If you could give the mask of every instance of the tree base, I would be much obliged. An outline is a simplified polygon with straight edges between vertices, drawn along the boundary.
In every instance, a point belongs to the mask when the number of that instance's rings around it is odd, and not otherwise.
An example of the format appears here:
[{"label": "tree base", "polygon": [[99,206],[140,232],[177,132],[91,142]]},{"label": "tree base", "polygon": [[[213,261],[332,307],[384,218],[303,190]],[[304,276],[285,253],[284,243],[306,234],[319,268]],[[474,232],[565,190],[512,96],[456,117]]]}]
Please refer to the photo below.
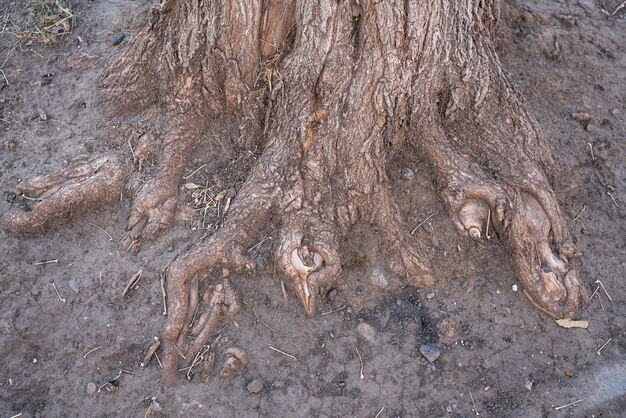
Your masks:
[{"label": "tree base", "polygon": [[[173,221],[179,204],[178,189],[187,158],[207,128],[218,134],[235,132],[232,140],[240,145],[261,143],[263,151],[230,205],[226,224],[207,240],[176,259],[167,269],[168,316],[164,334],[164,380],[169,385],[177,384],[179,358],[195,358],[219,324],[233,319],[241,307],[227,277],[233,272],[254,270],[255,264],[246,251],[271,222],[280,225],[275,247],[275,264],[309,315],[341,278],[342,258],[339,243],[357,222],[373,225],[391,254],[389,268],[415,286],[431,286],[436,283],[428,263],[406,227],[389,189],[386,164],[390,154],[410,147],[429,163],[442,197],[460,233],[479,240],[496,236],[511,250],[517,274],[527,296],[540,309],[555,318],[574,317],[587,297],[576,267],[577,254],[549,182],[555,168],[541,131],[502,71],[488,36],[498,8],[490,2],[471,2],[471,7],[412,4],[388,10],[376,5],[332,4],[317,10],[314,5],[272,1],[221,10],[232,24],[222,32],[212,24],[213,3],[180,1],[164,2],[103,80],[108,96],[124,91],[124,98],[139,102],[135,112],[159,102],[166,121],[160,135],[145,135],[134,156],[140,168],[148,153],[159,149],[157,174],[136,193],[122,248],[136,254],[142,244],[166,230]],[[126,178],[126,169],[115,156],[107,155],[76,165],[62,173],[33,179],[23,193],[42,192],[31,212],[10,214],[8,228],[15,235],[39,234],[72,218],[75,213],[117,200]],[[210,287],[200,299],[200,281],[214,271],[222,272],[223,283]],[[261,22],[258,40],[240,38]],[[192,15],[198,18],[187,38],[183,29]],[[439,37],[436,27],[449,27],[448,39]],[[122,99],[116,110],[129,113],[130,105]],[[149,86],[146,71],[159,79],[157,86]],[[202,304],[206,308],[196,322],[195,313]],[[400,40],[394,28],[404,28],[405,36]],[[232,50],[239,38],[243,51]],[[215,42],[216,50],[199,49]]]}]

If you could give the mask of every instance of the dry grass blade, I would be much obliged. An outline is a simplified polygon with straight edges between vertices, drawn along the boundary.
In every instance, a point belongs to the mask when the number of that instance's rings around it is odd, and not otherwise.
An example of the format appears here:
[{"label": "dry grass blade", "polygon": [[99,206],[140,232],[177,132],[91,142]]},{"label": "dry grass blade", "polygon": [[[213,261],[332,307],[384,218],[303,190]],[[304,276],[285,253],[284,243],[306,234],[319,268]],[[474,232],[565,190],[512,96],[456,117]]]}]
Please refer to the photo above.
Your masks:
[{"label": "dry grass blade", "polygon": [[35,29],[31,30],[22,30],[15,35],[20,40],[31,39],[46,44],[54,42],[59,37],[71,33],[74,26],[75,15],[71,10],[64,0],[34,0]]}]

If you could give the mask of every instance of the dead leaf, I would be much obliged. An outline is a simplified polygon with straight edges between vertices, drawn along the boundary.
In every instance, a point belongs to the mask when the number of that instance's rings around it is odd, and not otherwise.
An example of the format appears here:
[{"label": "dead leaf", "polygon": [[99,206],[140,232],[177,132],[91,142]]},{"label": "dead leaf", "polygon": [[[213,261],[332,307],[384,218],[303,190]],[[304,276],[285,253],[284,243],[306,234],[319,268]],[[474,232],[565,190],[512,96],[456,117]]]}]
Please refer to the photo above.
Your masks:
[{"label": "dead leaf", "polygon": [[589,324],[589,321],[585,320],[573,320],[566,318],[567,319],[563,319],[555,320],[555,321],[558,325],[564,328],[578,328],[587,329]]},{"label": "dead leaf", "polygon": [[194,183],[188,182],[190,183],[185,183],[183,187],[186,189],[191,190],[197,189],[203,187],[199,185]]}]

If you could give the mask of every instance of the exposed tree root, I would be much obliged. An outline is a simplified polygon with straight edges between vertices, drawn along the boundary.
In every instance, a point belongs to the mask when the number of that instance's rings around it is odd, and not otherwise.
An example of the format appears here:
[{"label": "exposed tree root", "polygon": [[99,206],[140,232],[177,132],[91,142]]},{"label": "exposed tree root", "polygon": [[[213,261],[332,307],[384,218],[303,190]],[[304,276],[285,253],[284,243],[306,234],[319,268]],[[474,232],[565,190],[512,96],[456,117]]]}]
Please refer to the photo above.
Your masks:
[{"label": "exposed tree root", "polygon": [[[163,233],[172,222],[179,202],[178,190],[186,160],[207,130],[240,145],[255,143],[263,146],[263,151],[231,205],[226,223],[214,235],[174,260],[167,269],[168,315],[163,338],[163,379],[168,386],[179,383],[179,360],[193,361],[219,325],[235,319],[241,307],[228,276],[256,268],[246,251],[270,223],[278,226],[278,239],[274,250],[276,265],[310,316],[330,289],[340,284],[342,264],[339,243],[358,221],[376,227],[390,255],[390,269],[415,286],[432,286],[436,281],[419,246],[411,237],[390,191],[386,165],[390,154],[405,149],[408,141],[431,167],[441,195],[460,233],[479,240],[496,236],[511,249],[518,278],[532,302],[554,318],[574,317],[587,296],[576,266],[577,254],[549,181],[555,172],[551,154],[536,123],[504,74],[489,38],[498,13],[497,0],[350,2],[281,1],[273,0],[252,2],[179,0],[162,2],[152,12],[147,23],[104,77],[105,97],[121,115],[136,114],[158,104],[166,122],[157,140],[147,135],[137,148],[136,161],[140,168],[148,152],[158,152],[157,173],[135,195],[122,248],[136,254],[143,242]],[[115,156],[93,158],[56,175],[38,177],[24,184],[23,193],[40,199],[30,212],[9,215],[9,230],[16,235],[38,234],[72,218],[74,214],[116,200],[122,190],[128,170]],[[230,350],[227,354],[224,376],[248,362],[244,352]],[[221,273],[221,280],[213,282],[207,277]]]},{"label": "exposed tree root", "polygon": [[6,220],[9,231],[16,236],[37,235],[68,222],[77,215],[120,199],[128,171],[114,154],[90,158],[82,158],[72,162],[68,168],[62,172],[48,175],[44,175],[25,180],[18,188],[19,192],[28,198],[34,199],[35,203],[31,210],[27,212],[10,212]]}]

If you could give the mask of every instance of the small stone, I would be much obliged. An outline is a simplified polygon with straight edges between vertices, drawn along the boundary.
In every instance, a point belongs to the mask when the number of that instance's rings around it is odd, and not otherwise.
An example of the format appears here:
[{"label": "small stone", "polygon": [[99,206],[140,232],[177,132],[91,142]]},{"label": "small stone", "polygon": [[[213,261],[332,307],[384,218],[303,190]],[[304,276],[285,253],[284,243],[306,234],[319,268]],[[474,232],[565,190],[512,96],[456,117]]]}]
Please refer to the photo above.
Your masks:
[{"label": "small stone", "polygon": [[261,256],[260,254],[255,257],[255,263],[258,270],[263,270],[267,268],[267,264],[268,264],[266,259],[262,254]]},{"label": "small stone", "polygon": [[533,386],[533,381],[532,381],[527,378],[525,378],[524,385],[525,389],[529,391],[531,391]]},{"label": "small stone", "polygon": [[111,42],[111,46],[115,46],[121,43],[124,39],[124,34],[118,34],[114,36]]},{"label": "small stone", "polygon": [[431,291],[427,293],[426,296],[427,299],[433,299],[435,297],[436,293],[433,291]]},{"label": "small stone", "polygon": [[227,191],[226,197],[231,199],[235,197],[237,193],[235,188],[234,187],[230,187]]},{"label": "small stone", "polygon": [[512,290],[515,292],[519,291],[518,290],[518,286],[517,284],[513,284],[512,286]]},{"label": "small stone", "polygon": [[48,116],[46,112],[43,110],[38,110],[38,116],[41,121],[46,121],[48,120]]},{"label": "small stone", "polygon": [[362,337],[371,342],[373,341],[376,333],[375,329],[370,325],[364,322],[358,325],[357,330]]},{"label": "small stone", "polygon": [[412,180],[413,179],[415,175],[415,171],[413,169],[406,167],[401,170],[401,173],[404,179],[408,180]]},{"label": "small stone", "polygon": [[93,382],[89,382],[86,387],[86,390],[87,394],[92,395],[96,393],[97,389],[97,387],[95,383]]},{"label": "small stone", "polygon": [[429,343],[420,345],[419,352],[431,363],[437,360],[440,356],[441,352],[437,345],[433,343]]},{"label": "small stone", "polygon": [[249,393],[253,394],[257,394],[261,392],[263,390],[264,386],[263,382],[259,379],[254,379],[247,385],[247,389]]},{"label": "small stone", "polygon": [[372,271],[371,279],[370,280],[373,285],[383,288],[385,288],[389,285],[388,281],[382,271],[381,272],[378,268],[374,268]]},{"label": "small stone", "polygon": [[79,289],[80,282],[78,279],[74,278],[73,278],[68,281],[69,286],[75,293],[79,293],[80,287]]},{"label": "small stone", "polygon": [[35,358],[34,357],[32,361],[35,365],[36,364],[38,360]]}]

